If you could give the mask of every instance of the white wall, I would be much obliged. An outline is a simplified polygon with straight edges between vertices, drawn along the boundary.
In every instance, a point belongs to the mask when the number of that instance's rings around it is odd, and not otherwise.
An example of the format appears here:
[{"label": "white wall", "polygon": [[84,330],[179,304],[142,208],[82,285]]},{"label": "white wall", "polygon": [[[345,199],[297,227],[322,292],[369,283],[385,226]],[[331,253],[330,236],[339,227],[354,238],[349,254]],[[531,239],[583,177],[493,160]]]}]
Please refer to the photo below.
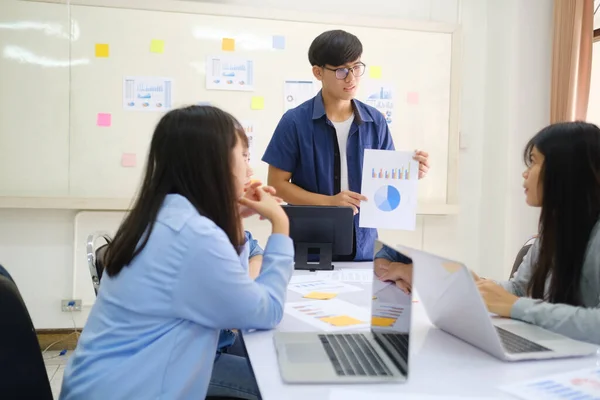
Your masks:
[{"label": "white wall", "polygon": [[[378,15],[405,19],[462,23],[464,33],[461,94],[462,123],[461,132],[463,148],[460,157],[460,215],[445,217],[419,217],[417,232],[394,235],[390,232],[382,232],[382,238],[399,238],[406,243],[462,260],[475,270],[493,278],[501,278],[506,276],[521,242],[535,231],[535,213],[525,207],[520,186],[520,153],[522,145],[536,130],[547,122],[549,85],[551,21],[552,2],[545,0],[461,0],[374,0],[365,9],[364,1],[347,0],[345,13]],[[75,212],[44,210],[0,210],[0,261],[15,276],[37,329],[71,327],[70,315],[60,312],[60,300],[72,294],[73,245]],[[265,0],[215,0],[215,2],[298,9],[308,11],[335,12],[334,3],[313,0],[305,2]],[[262,238],[268,232],[265,225],[251,220],[249,227]],[[86,313],[78,316],[78,325],[82,325]]]},{"label": "white wall", "polygon": [[[594,42],[593,47],[593,51],[592,68],[590,88],[590,94],[588,106],[587,120],[590,122],[600,126],[600,41],[598,42]],[[595,19],[600,19],[600,13],[596,13]]]}]

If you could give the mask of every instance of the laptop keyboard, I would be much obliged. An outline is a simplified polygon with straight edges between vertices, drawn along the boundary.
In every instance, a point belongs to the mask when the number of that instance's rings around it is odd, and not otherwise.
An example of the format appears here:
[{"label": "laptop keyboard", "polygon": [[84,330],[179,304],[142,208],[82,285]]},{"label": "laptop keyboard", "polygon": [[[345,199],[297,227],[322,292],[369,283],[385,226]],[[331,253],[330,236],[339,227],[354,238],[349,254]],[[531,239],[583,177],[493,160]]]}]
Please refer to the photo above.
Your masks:
[{"label": "laptop keyboard", "polygon": [[375,350],[364,334],[356,333],[352,334],[320,334],[319,338],[338,376],[392,376],[392,373]]},{"label": "laptop keyboard", "polygon": [[507,352],[513,354],[538,352],[553,351],[540,345],[515,334],[504,329],[496,326],[496,329],[505,348]]},{"label": "laptop keyboard", "polygon": [[409,348],[408,350],[409,340],[408,335],[394,333],[392,334],[381,334],[384,338],[388,340],[399,354],[403,356],[408,355]]}]

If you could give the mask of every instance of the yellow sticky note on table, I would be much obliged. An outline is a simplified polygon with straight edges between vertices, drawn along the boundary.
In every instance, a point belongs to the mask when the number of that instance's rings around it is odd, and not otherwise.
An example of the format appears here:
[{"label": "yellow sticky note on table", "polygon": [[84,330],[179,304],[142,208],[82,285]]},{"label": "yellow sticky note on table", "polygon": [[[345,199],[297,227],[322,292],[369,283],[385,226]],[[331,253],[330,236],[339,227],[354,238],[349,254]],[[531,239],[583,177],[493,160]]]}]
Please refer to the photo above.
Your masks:
[{"label": "yellow sticky note on table", "polygon": [[361,324],[364,322],[348,316],[336,316],[334,317],[326,317],[319,319],[322,321],[330,324],[336,326],[348,326]]},{"label": "yellow sticky note on table", "polygon": [[264,97],[260,96],[253,96],[251,100],[251,109],[254,110],[260,110],[264,109]]},{"label": "yellow sticky note on table", "polygon": [[303,296],[304,298],[322,300],[328,300],[333,298],[337,296],[337,294],[335,293],[312,292],[311,292]]},{"label": "yellow sticky note on table", "polygon": [[225,51],[234,51],[235,49],[235,39],[229,38],[223,38],[222,41],[222,50]]},{"label": "yellow sticky note on table", "polygon": [[96,44],[95,47],[95,56],[99,58],[105,58],[109,57],[109,44]]},{"label": "yellow sticky note on table", "polygon": [[154,39],[151,41],[150,50],[151,52],[160,54],[164,53],[164,46],[165,44],[163,40]]},{"label": "yellow sticky note on table", "polygon": [[371,322],[372,326],[385,327],[392,327],[396,320],[395,318],[379,317],[372,317],[372,318]]},{"label": "yellow sticky note on table", "polygon": [[369,77],[375,79],[381,79],[382,75],[382,70],[381,66],[373,66],[369,67]]}]

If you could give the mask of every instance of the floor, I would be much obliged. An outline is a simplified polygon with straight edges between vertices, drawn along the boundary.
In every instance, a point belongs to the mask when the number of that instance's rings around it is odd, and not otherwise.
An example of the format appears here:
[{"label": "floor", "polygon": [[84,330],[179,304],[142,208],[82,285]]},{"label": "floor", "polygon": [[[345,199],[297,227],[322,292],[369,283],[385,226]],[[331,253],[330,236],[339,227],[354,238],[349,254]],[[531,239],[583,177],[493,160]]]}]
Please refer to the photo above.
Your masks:
[{"label": "floor", "polygon": [[68,351],[65,355],[59,356],[60,351],[48,351],[43,354],[45,364],[53,395],[54,399],[57,400],[59,397],[61,387],[65,368],[72,351]]}]

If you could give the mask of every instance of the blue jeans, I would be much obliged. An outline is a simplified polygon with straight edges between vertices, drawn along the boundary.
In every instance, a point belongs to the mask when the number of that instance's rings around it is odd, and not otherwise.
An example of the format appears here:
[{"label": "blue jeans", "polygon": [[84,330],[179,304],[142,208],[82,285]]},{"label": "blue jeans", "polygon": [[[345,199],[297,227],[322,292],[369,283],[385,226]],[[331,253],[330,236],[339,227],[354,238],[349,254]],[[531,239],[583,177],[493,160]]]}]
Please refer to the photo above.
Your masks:
[{"label": "blue jeans", "polygon": [[221,353],[215,361],[207,395],[213,397],[231,397],[249,400],[259,400],[259,390],[249,363],[245,349],[241,339],[237,337],[233,345]]}]

